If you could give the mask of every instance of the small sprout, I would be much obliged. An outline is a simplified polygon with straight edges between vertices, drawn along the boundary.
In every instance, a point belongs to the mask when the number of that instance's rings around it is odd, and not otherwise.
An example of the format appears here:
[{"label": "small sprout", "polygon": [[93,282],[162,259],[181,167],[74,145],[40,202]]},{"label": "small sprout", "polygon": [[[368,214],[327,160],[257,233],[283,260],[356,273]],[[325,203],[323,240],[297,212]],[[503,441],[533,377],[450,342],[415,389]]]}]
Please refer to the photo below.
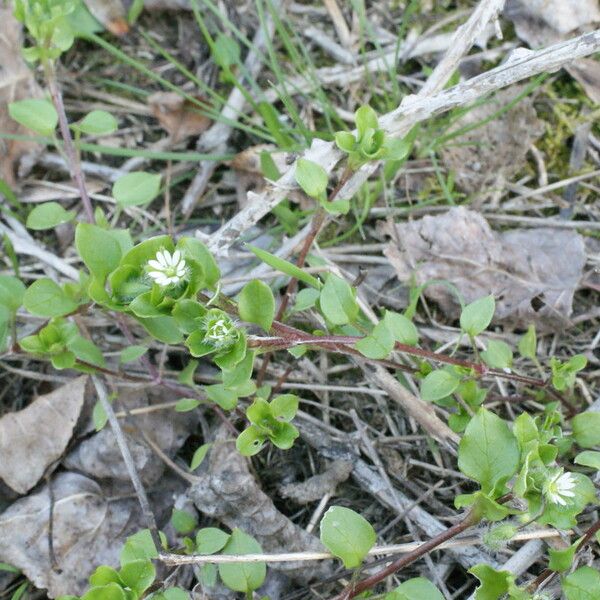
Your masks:
[{"label": "small sprout", "polygon": [[206,315],[204,320],[206,331],[204,339],[205,343],[211,344],[216,348],[222,348],[228,346],[237,339],[236,333],[237,329],[235,324],[231,318],[225,313],[218,309],[212,309]]},{"label": "small sprout", "polygon": [[567,499],[575,497],[575,493],[571,490],[576,486],[576,482],[570,472],[564,473],[562,469],[558,469],[548,480],[545,484],[543,492],[546,498],[550,503],[565,506],[570,501]]},{"label": "small sprout", "polygon": [[156,258],[148,261],[148,274],[159,286],[164,287],[177,284],[184,280],[187,274],[186,263],[179,250],[175,250],[172,255],[166,250],[159,250],[156,255]]}]

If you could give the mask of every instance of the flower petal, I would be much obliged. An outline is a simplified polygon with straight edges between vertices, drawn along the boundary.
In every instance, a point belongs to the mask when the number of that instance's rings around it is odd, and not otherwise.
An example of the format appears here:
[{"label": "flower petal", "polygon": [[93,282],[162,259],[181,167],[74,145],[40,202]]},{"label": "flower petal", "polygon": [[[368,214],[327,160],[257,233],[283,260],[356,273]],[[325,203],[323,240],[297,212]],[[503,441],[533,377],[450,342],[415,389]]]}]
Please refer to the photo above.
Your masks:
[{"label": "flower petal", "polygon": [[179,250],[175,250],[172,256],[172,265],[175,266],[179,263],[181,258],[181,254]]},{"label": "flower petal", "polygon": [[152,259],[148,261],[148,265],[154,269],[155,269],[161,272],[164,267],[163,265],[156,260]]}]

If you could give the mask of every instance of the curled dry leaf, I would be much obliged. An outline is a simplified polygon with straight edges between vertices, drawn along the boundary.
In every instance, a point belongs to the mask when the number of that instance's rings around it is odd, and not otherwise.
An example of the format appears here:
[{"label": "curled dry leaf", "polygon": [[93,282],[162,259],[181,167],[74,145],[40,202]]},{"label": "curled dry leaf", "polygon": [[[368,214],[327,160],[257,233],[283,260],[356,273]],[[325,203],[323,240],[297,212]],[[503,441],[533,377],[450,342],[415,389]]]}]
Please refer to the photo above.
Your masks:
[{"label": "curled dry leaf", "polygon": [[344,460],[335,460],[331,464],[324,472],[313,476],[302,482],[283,485],[280,489],[280,495],[284,498],[288,498],[293,500],[299,504],[305,504],[319,500],[326,495],[334,495],[338,484],[347,480],[352,471],[352,462]]},{"label": "curled dry leaf", "polygon": [[[134,461],[142,481],[146,485],[153,485],[160,479],[164,472],[165,467],[164,463],[143,439],[143,434],[147,435],[166,455],[171,456],[176,453],[197,423],[193,413],[177,413],[171,409],[166,419],[164,410],[150,412],[133,416],[134,424],[121,420],[125,436]],[[68,454],[64,461],[64,466],[94,478],[119,482],[129,482],[129,476],[110,426],[107,425],[104,429],[84,440]],[[125,405],[129,409],[148,407],[152,404],[167,401],[160,392],[148,394],[143,390],[133,390],[129,388],[121,388],[117,404],[117,410]]]},{"label": "curled dry leaf", "polygon": [[[455,173],[456,183],[464,190],[470,193],[497,187],[502,178],[508,179],[519,171],[530,146],[543,132],[543,124],[537,117],[531,97],[525,97],[501,116],[480,127],[474,129],[456,139],[457,144],[445,146],[442,154],[445,165]],[[523,90],[518,85],[500,92],[484,104],[471,110],[456,122],[449,133],[481,122],[513,100]]]},{"label": "curled dry leaf", "polygon": [[[6,8],[0,7],[0,133],[14,135],[31,135],[31,132],[12,120],[8,113],[8,104],[21,99],[41,97],[42,92],[35,80],[32,72],[23,59],[20,50],[23,46],[23,42],[20,23],[14,18],[11,7]],[[40,150],[41,146],[35,142],[19,140],[0,139],[0,177],[6,180],[11,186],[14,182],[15,176],[15,165],[24,164],[26,156],[30,158]]]},{"label": "curled dry leaf", "polygon": [[[532,48],[537,48],[560,41],[575,34],[577,30],[589,29],[600,21],[600,8],[598,0],[508,0],[505,7],[504,14],[514,25],[517,36]],[[600,102],[600,62],[591,58],[577,60],[565,67],[571,76],[578,81],[590,98],[596,103]]]},{"label": "curled dry leaf", "polygon": [[[0,560],[19,568],[37,588],[48,590],[48,596],[52,598],[66,594],[82,594],[88,586],[87,579],[96,567],[101,564],[118,565],[118,556],[126,537],[145,527],[136,498],[119,496],[109,497],[96,482],[79,474],[67,472],[57,475],[51,482],[54,499],[53,516],[53,546],[56,563],[52,564],[48,539],[50,496],[47,484],[36,493],[18,500],[0,515]],[[173,493],[164,489],[167,496]]]},{"label": "curled dry leaf", "polygon": [[84,0],[85,4],[92,15],[109,31],[113,34],[119,36],[126,34],[129,30],[129,26],[127,21],[125,9],[121,0]]},{"label": "curled dry leaf", "polygon": [[[153,115],[157,118],[160,124],[169,134],[173,143],[177,143],[189,137],[198,135],[205,131],[212,123],[211,119],[199,112],[199,107],[174,92],[157,92],[148,97],[148,103]],[[207,102],[203,97],[197,97],[200,102]]]},{"label": "curled dry leaf", "polygon": [[35,486],[40,480],[49,466],[60,458],[67,446],[79,417],[84,401],[87,376],[82,376],[48,394],[39,397],[23,410],[5,415],[0,420],[0,477],[10,488],[23,495]]},{"label": "curled dry leaf", "polygon": [[[555,331],[568,327],[574,293],[582,276],[586,258],[583,237],[573,231],[556,229],[521,229],[498,233],[492,230],[487,221],[478,213],[458,206],[439,216],[427,216],[409,223],[385,224],[382,229],[394,239],[401,240],[401,248],[391,241],[385,252],[400,281],[408,282],[414,273],[417,285],[435,279],[445,280],[455,285],[467,303],[492,293],[496,299],[495,319],[521,327],[534,321],[540,329]],[[450,318],[458,318],[460,307],[455,295],[444,285],[430,285],[424,291],[425,296],[437,302]],[[396,227],[395,235],[390,227]]]},{"label": "curled dry leaf", "polygon": [[[250,471],[247,459],[241,456],[235,449],[235,443],[226,441],[230,435],[227,429],[221,428],[209,456],[208,467],[204,473],[199,476],[197,483],[191,486],[189,494],[199,511],[222,522],[231,529],[237,527],[256,538],[266,552],[322,551],[323,547],[317,538],[295,524],[286,516],[277,510],[270,497],[264,493]],[[328,560],[320,563],[308,572],[302,563],[274,563],[271,567],[281,570],[301,582],[306,582],[315,578],[326,576],[332,568]]]}]

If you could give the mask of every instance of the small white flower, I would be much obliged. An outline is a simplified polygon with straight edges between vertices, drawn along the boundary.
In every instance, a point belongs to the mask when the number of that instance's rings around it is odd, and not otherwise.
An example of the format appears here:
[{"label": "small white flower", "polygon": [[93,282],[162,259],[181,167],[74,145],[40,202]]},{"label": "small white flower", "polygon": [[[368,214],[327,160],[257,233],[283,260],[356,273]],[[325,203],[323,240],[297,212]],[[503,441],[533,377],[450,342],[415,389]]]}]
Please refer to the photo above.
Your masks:
[{"label": "small white flower", "polygon": [[571,473],[563,473],[562,469],[556,471],[554,475],[549,478],[544,485],[544,494],[548,501],[554,504],[564,506],[568,503],[568,499],[575,497],[575,493],[571,490],[576,486],[576,482]]},{"label": "small white flower", "polygon": [[230,335],[231,331],[231,323],[226,323],[225,319],[222,318],[211,324],[208,329],[206,334],[206,338],[214,342],[221,343]]},{"label": "small white flower", "polygon": [[148,274],[159,286],[164,287],[172,284],[176,284],[183,280],[187,273],[186,263],[179,250],[175,250],[172,255],[166,250],[159,250],[156,255],[155,259],[148,260]]}]

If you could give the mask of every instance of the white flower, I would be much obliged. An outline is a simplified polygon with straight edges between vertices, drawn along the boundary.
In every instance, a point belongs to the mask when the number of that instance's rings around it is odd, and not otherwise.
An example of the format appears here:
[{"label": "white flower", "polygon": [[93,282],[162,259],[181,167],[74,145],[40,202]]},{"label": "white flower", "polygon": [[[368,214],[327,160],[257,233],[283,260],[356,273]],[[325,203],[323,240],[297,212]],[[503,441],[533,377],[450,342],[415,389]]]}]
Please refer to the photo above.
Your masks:
[{"label": "white flower", "polygon": [[554,475],[549,478],[544,485],[544,494],[548,501],[554,504],[564,506],[568,503],[568,499],[575,497],[575,493],[571,490],[576,486],[576,482],[571,473],[563,473],[562,469],[556,471]]},{"label": "white flower", "polygon": [[179,250],[175,250],[172,255],[166,250],[159,250],[156,255],[155,260],[148,260],[148,275],[160,286],[164,287],[172,284],[176,284],[183,280],[187,273],[186,263]]},{"label": "white flower", "polygon": [[225,318],[221,318],[216,321],[210,325],[208,329],[206,334],[206,338],[214,342],[220,343],[224,341],[231,333],[231,324],[226,322]]}]

